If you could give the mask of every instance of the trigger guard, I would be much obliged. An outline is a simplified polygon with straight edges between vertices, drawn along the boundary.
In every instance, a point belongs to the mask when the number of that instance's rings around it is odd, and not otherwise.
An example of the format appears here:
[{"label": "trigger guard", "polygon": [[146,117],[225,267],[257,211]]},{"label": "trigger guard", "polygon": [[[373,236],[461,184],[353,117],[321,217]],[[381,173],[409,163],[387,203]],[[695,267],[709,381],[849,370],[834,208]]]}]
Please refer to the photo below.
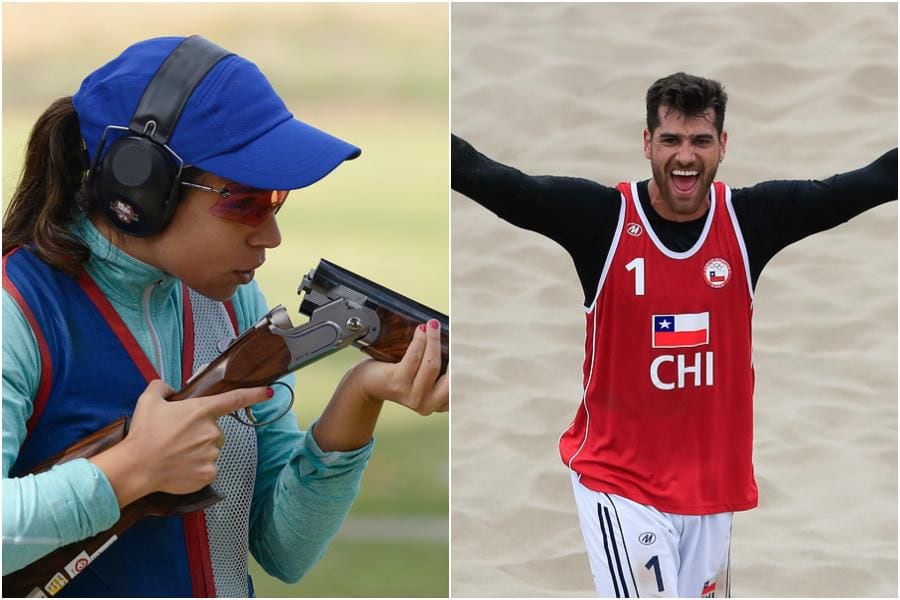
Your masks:
[{"label": "trigger guard", "polygon": [[252,412],[252,407],[245,407],[241,412],[245,414],[244,418],[238,416],[238,412],[230,413],[230,416],[246,427],[262,427],[270,424],[280,419],[290,411],[294,403],[295,397],[293,388],[289,385],[280,381],[272,382],[269,387],[273,387],[277,385],[285,386],[290,394],[290,401],[283,411],[273,418],[263,422],[257,422]]}]

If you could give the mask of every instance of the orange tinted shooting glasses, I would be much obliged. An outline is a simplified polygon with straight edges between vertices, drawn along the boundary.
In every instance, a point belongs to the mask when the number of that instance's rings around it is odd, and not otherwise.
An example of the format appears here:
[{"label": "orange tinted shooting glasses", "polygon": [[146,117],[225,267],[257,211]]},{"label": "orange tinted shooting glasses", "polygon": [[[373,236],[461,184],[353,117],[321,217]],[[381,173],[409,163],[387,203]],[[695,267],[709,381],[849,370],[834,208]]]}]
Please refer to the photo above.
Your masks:
[{"label": "orange tinted shooting glasses", "polygon": [[265,190],[244,185],[239,183],[229,182],[221,188],[217,188],[183,180],[181,185],[204,191],[217,193],[219,197],[215,204],[211,207],[209,212],[215,216],[254,227],[259,225],[271,214],[277,213],[288,196],[289,191],[281,190]]}]

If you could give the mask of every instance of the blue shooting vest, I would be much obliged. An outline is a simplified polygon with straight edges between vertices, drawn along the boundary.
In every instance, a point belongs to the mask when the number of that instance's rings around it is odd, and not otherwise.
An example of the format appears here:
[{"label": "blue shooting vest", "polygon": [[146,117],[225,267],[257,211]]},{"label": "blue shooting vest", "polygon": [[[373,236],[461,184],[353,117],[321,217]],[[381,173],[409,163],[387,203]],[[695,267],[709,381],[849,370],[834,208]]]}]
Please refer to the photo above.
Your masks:
[{"label": "blue shooting vest", "polygon": [[[151,379],[158,376],[140,348],[102,293],[86,273],[76,280],[47,265],[24,248],[5,256],[5,289],[13,288],[23,311],[33,313],[32,325],[42,353],[42,377],[27,435],[9,476],[25,476],[33,467],[107,425],[133,412],[137,400]],[[55,595],[62,597],[127,597],[166,596],[185,597],[215,595],[204,513],[173,517],[146,517],[130,528]],[[185,351],[193,353],[196,341],[193,324],[185,325]],[[185,286],[185,314],[192,314],[190,297]],[[255,439],[251,470],[255,469]],[[183,364],[194,365],[192,355]],[[247,586],[245,573],[238,581]]]}]

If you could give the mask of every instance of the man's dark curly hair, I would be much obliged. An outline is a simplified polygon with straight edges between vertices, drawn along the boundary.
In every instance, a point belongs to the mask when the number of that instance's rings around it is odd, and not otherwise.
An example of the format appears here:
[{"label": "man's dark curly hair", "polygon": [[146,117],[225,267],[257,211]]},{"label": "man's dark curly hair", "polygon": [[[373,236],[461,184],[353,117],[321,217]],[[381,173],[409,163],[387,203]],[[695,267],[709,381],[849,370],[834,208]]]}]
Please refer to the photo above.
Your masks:
[{"label": "man's dark curly hair", "polygon": [[673,110],[692,117],[700,116],[709,108],[713,108],[715,115],[714,124],[719,134],[723,132],[727,96],[722,85],[717,81],[679,72],[657,80],[648,90],[646,95],[647,117],[647,127],[652,134],[660,123],[658,107],[662,105],[667,106],[669,111]]}]

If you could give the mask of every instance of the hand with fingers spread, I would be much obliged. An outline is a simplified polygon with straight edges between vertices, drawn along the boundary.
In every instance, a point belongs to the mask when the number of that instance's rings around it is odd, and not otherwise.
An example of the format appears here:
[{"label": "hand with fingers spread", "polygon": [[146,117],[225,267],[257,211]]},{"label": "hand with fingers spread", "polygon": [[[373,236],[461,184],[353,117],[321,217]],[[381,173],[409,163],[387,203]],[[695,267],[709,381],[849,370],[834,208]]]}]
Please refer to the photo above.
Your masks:
[{"label": "hand with fingers spread", "polygon": [[313,435],[322,450],[328,451],[356,449],[366,444],[371,438],[383,401],[391,401],[411,409],[422,415],[449,410],[449,372],[440,376],[441,357],[440,326],[439,321],[433,320],[419,326],[403,358],[396,364],[367,359],[354,366],[345,376],[325,410],[313,429]]},{"label": "hand with fingers spread", "polygon": [[127,435],[122,442],[90,459],[105,472],[122,507],[139,498],[156,491],[178,494],[191,493],[213,482],[217,473],[216,461],[225,442],[223,433],[216,423],[219,417],[269,399],[272,391],[264,387],[233,390],[225,393],[175,402],[164,400],[176,391],[160,380],[153,380],[138,400]]}]

